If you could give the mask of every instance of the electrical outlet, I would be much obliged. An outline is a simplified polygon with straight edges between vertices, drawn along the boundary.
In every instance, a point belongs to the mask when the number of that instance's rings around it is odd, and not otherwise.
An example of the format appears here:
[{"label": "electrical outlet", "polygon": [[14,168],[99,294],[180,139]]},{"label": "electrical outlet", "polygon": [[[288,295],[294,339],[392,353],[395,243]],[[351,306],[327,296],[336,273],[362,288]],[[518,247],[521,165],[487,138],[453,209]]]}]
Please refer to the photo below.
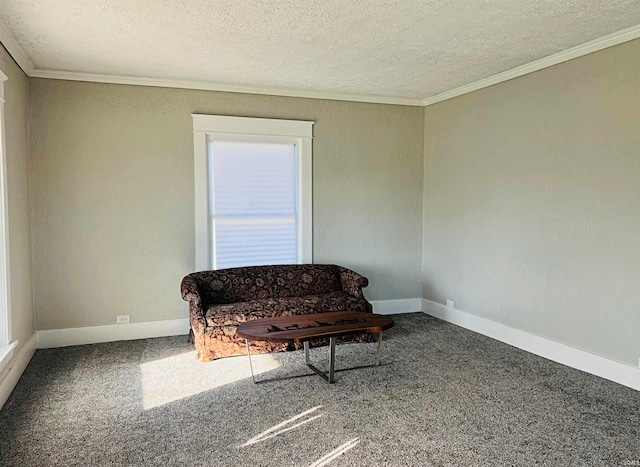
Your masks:
[{"label": "electrical outlet", "polygon": [[454,302],[451,300],[447,300],[447,307],[452,308],[454,308]]},{"label": "electrical outlet", "polygon": [[116,324],[126,324],[130,322],[130,315],[117,315]]}]

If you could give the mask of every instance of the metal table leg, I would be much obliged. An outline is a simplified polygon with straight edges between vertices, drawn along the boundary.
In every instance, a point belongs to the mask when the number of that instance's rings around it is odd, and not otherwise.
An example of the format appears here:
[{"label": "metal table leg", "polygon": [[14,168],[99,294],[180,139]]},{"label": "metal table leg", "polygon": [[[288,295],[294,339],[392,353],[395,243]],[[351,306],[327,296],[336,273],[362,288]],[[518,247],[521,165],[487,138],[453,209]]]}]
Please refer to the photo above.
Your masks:
[{"label": "metal table leg", "polygon": [[252,378],[254,384],[258,384],[257,383],[255,379],[252,363],[251,359],[249,342],[246,338],[245,340],[247,349],[247,353],[249,360]]},{"label": "metal table leg", "polygon": [[[326,381],[332,385],[335,381],[335,375],[336,371],[343,371],[364,368],[368,368],[375,365],[370,365],[348,368],[340,370],[335,370],[335,361],[336,339],[335,337],[330,337],[330,352],[329,371],[321,371],[312,364],[310,360],[310,347],[308,341],[303,342],[305,357],[305,362],[307,366]],[[260,381],[257,381],[254,373],[250,351],[249,341],[245,339],[247,349],[247,353],[250,365],[251,373],[253,382],[256,384],[267,382],[283,380],[304,376],[311,376],[309,375],[302,375],[290,377],[284,377],[268,379]],[[375,366],[380,366],[381,362],[382,346],[382,330],[378,335],[376,362]]]},{"label": "metal table leg", "polygon": [[335,381],[334,375],[335,373],[335,356],[336,338],[331,336],[330,341],[330,363],[328,372],[324,372],[320,370],[312,364],[310,363],[309,352],[309,343],[304,341],[305,357],[305,361],[307,366],[314,371],[317,375],[321,376],[324,380],[331,384]]},{"label": "metal table leg", "polygon": [[336,338],[331,336],[330,341],[330,366],[329,370],[328,383],[332,384],[333,382],[334,384],[335,361],[335,354]]},{"label": "metal table leg", "polygon": [[383,334],[381,330],[378,335],[378,342],[376,360],[376,366],[378,366],[380,365],[380,361],[382,348],[382,338]]}]

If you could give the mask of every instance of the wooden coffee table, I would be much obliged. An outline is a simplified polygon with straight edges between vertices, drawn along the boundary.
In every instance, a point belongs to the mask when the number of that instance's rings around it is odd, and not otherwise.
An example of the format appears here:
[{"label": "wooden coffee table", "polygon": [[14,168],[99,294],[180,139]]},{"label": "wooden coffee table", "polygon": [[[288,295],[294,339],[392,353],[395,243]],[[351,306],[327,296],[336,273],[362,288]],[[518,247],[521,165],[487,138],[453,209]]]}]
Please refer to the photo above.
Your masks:
[{"label": "wooden coffee table", "polygon": [[[380,365],[382,337],[383,331],[393,327],[394,323],[390,317],[376,314],[360,312],[330,312],[301,315],[259,319],[241,324],[237,329],[236,334],[246,340],[247,350],[252,376],[254,383],[278,380],[283,378],[276,378],[268,380],[256,381],[253,370],[249,345],[249,341],[262,341],[282,343],[303,343],[304,347],[306,365],[329,383],[334,383],[335,363],[335,342],[337,337],[365,332],[372,334],[378,334],[378,345],[376,357],[376,366]],[[330,338],[330,359],[329,372],[323,372],[311,364],[309,357],[309,341],[317,338]]]}]

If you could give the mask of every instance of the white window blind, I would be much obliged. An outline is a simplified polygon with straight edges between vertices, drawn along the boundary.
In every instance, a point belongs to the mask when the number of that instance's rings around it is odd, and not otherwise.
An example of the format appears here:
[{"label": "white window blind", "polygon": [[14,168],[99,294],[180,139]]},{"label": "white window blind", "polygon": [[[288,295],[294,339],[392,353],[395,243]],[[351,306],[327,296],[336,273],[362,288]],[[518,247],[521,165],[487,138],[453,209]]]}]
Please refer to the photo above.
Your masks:
[{"label": "white window blind", "polygon": [[313,122],[307,121],[214,115],[192,114],[194,135],[195,247],[195,268],[200,271],[212,269],[269,264],[312,263],[312,154]]},{"label": "white window blind", "polygon": [[298,208],[297,165],[296,144],[286,143],[219,141],[209,141],[209,188],[211,260],[214,269],[271,264],[289,264],[298,262]]}]

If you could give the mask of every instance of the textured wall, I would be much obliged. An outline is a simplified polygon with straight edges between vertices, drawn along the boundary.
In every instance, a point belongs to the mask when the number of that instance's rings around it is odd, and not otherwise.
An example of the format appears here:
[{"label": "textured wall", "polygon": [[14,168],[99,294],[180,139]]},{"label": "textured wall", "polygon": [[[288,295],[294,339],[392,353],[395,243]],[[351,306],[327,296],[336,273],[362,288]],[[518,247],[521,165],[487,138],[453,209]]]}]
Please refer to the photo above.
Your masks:
[{"label": "textured wall", "polygon": [[423,291],[425,298],[444,303],[447,298],[455,301],[456,307],[516,328],[635,366],[640,356],[640,131],[640,40],[636,40],[492,87],[426,108],[425,141]]},{"label": "textured wall", "polygon": [[34,217],[33,228],[34,284],[38,329],[64,328],[115,323],[116,314],[130,314],[132,322],[186,317],[186,306],[178,294],[182,276],[194,269],[194,203],[192,113],[200,113],[310,120],[315,120],[313,150],[314,262],[337,262],[369,276],[372,285],[365,291],[370,300],[420,297],[423,140],[424,112],[421,108],[183,90],[32,79],[30,90],[31,193]]},{"label": "textured wall", "polygon": [[28,125],[27,121],[28,79],[0,44],[0,68],[8,78],[5,84],[5,117],[6,141],[9,237],[11,319],[12,339],[19,342],[18,351],[34,333],[34,323],[31,258],[31,236],[29,196],[28,147]]}]

